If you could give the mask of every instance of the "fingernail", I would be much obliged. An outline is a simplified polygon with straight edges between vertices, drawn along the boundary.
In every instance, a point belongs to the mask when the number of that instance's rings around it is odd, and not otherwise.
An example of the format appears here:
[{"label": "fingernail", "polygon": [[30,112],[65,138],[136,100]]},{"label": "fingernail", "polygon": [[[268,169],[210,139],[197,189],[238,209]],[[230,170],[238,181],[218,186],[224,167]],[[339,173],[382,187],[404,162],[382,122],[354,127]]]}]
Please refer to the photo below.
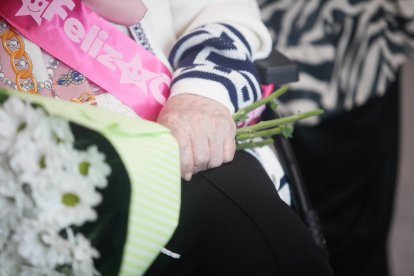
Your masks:
[{"label": "fingernail", "polygon": [[186,181],[190,181],[192,177],[192,175],[193,174],[190,173],[186,174],[184,178]]}]

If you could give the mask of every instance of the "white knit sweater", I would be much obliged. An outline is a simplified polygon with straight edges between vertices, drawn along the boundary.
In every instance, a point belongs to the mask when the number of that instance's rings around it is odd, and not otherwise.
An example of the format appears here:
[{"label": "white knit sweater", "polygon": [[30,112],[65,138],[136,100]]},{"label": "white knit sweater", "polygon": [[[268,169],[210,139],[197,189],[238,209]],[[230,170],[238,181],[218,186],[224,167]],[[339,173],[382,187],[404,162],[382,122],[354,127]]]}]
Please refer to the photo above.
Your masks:
[{"label": "white knit sweater", "polygon": [[[222,57],[233,59],[244,59],[246,55],[251,59],[263,58],[268,55],[271,49],[271,38],[261,20],[256,1],[252,0],[199,0],[195,1],[173,0],[148,0],[144,1],[148,8],[147,13],[141,23],[149,43],[155,54],[169,66],[175,68],[174,79],[181,75],[183,67],[193,66],[191,64],[181,65],[182,53],[190,48],[209,39],[219,38],[222,33],[228,34],[237,47],[233,49],[216,49],[224,45],[214,44],[192,54],[197,55],[193,60],[201,71],[214,71],[213,66],[218,65],[208,59],[212,52],[217,53]],[[228,95],[228,89],[220,83],[197,77],[197,79],[191,78],[182,78],[174,83],[171,90],[172,96],[182,93],[191,93],[201,95],[218,101],[228,107],[232,113],[237,108],[250,104],[255,99],[252,97],[245,101],[241,100],[233,100],[233,104],[230,98],[237,95]],[[182,38],[204,25],[206,33],[188,38],[176,50],[171,65],[167,60],[178,39]],[[238,68],[234,68],[234,72],[228,73],[230,81],[240,90],[233,92],[241,94],[244,86],[248,87],[242,77],[236,73]],[[241,33],[250,48],[250,53],[239,39],[230,31],[220,25],[211,25],[216,23],[231,25]],[[252,94],[258,91],[248,91]]]}]

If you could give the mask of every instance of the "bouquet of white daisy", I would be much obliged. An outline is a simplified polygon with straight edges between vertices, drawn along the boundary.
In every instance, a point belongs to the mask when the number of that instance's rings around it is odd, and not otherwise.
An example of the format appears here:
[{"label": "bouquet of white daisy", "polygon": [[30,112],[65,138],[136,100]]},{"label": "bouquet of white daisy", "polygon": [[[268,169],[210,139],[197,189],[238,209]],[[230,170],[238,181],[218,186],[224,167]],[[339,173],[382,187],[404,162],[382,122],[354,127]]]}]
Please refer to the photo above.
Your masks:
[{"label": "bouquet of white daisy", "polygon": [[0,259],[1,275],[59,275],[69,271],[74,275],[97,275],[93,259],[99,257],[97,250],[91,246],[90,242],[81,232],[75,232],[72,226],[81,226],[98,218],[95,208],[103,199],[98,190],[106,187],[111,168],[105,161],[105,155],[99,151],[96,145],[89,146],[85,151],[75,148],[75,138],[67,121],[57,117],[48,116],[40,106],[35,107],[17,97],[7,97],[0,107],[0,180]]},{"label": "bouquet of white daisy", "polygon": [[[132,157],[119,154],[128,143],[139,151],[139,144],[152,145],[141,133],[132,133],[123,128],[117,116],[100,111],[37,96],[32,98],[28,95],[11,96],[0,90],[0,272],[0,276],[21,275],[103,275],[124,274],[132,271],[139,275],[157,254],[174,230],[178,216],[179,177],[178,154],[175,144],[168,142],[169,151],[161,153],[174,162],[170,165],[171,177],[167,173],[159,174],[164,169],[153,165],[154,175],[163,176],[172,196],[165,191],[165,196],[176,200],[173,205],[158,194],[151,198],[151,192],[146,189],[155,182],[144,175],[138,175],[129,168],[140,171],[140,162],[130,161]],[[165,220],[170,226],[162,231],[162,235],[148,253],[143,249],[135,249],[147,238],[139,236],[147,231],[152,232],[160,227],[152,222],[152,208],[156,208],[157,217],[162,219],[162,203],[168,204],[168,214],[173,217]],[[153,134],[154,143],[162,144],[157,137],[166,135],[167,131],[149,125],[145,128]],[[151,163],[153,159],[145,154],[141,162]],[[143,206],[140,196],[152,201]],[[147,226],[145,231],[140,228],[140,224],[147,225],[153,223],[153,228]],[[134,253],[135,261],[131,256],[130,252]],[[162,189],[163,180],[159,180]],[[167,136],[162,141],[171,139]],[[140,251],[145,258],[140,258]]]}]

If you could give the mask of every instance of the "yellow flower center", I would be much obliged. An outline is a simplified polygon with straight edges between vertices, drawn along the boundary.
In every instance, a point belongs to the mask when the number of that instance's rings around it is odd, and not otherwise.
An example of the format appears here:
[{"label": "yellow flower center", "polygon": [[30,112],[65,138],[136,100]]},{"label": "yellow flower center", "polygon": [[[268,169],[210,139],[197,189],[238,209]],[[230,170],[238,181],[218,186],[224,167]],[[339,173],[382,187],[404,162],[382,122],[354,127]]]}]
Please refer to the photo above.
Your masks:
[{"label": "yellow flower center", "polygon": [[18,127],[17,130],[17,132],[20,132],[26,128],[26,123],[25,122],[21,122]]},{"label": "yellow flower center", "polygon": [[62,202],[65,206],[72,207],[76,206],[80,201],[80,199],[76,194],[70,193],[65,193],[62,197]]},{"label": "yellow flower center", "polygon": [[88,175],[89,167],[90,167],[90,163],[85,161],[83,162],[82,162],[79,164],[79,168],[80,174],[84,176]]},{"label": "yellow flower center", "polygon": [[44,155],[42,155],[39,160],[39,167],[42,169],[46,168],[46,159]]}]

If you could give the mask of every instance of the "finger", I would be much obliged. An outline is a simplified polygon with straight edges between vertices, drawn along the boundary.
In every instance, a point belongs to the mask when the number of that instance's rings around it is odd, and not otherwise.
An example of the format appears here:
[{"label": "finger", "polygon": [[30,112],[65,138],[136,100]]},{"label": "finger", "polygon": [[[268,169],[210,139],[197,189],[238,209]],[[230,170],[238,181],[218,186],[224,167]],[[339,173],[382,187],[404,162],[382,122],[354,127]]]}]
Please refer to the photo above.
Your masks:
[{"label": "finger", "polygon": [[232,161],[234,158],[234,157],[236,150],[236,146],[235,139],[233,138],[229,138],[224,141],[223,155],[223,163],[227,163]]},{"label": "finger", "polygon": [[180,163],[181,177],[187,181],[190,181],[193,173],[193,166],[194,168],[193,159],[193,154],[192,149],[191,142],[188,136],[181,133],[172,133],[175,138],[177,141],[179,147],[180,159]]},{"label": "finger", "polygon": [[224,139],[223,135],[213,137],[209,137],[210,161],[209,159],[208,168],[214,168],[218,167],[223,163],[223,159],[224,153],[223,154],[224,146]]},{"label": "finger", "polygon": [[223,163],[227,163],[233,161],[236,150],[236,141],[235,139],[237,127],[233,120],[229,125],[228,134],[225,138],[225,140],[223,143]]},{"label": "finger", "polygon": [[181,173],[181,177],[187,181],[190,181],[192,177],[193,173],[193,166],[194,168],[193,162],[193,158],[192,154],[191,147],[186,147],[184,148],[180,148],[180,161]]},{"label": "finger", "polygon": [[194,167],[193,168],[193,172],[194,174],[207,169],[210,158],[210,151],[209,146],[208,137],[204,132],[194,131],[190,136],[191,147],[192,151],[193,163]]}]

